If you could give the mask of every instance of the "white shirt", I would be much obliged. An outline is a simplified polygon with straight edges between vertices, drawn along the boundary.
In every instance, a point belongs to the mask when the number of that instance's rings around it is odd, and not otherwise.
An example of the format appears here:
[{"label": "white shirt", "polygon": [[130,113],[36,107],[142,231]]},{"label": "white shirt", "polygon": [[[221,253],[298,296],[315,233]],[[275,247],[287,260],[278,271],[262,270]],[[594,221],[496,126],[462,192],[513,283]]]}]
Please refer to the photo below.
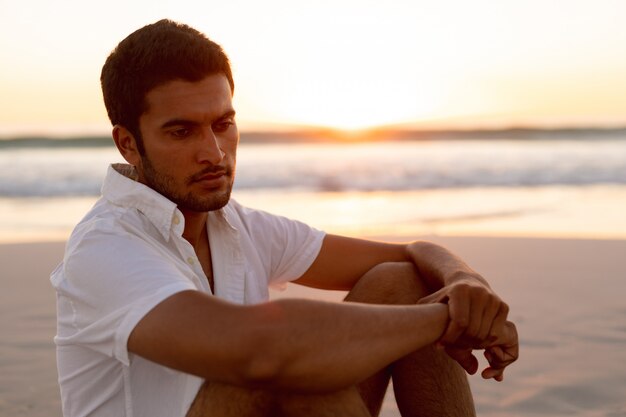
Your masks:
[{"label": "white shirt", "polygon": [[[161,366],[128,352],[127,343],[130,333],[143,316],[166,298],[178,292],[191,289],[211,293],[208,282],[192,246],[183,238],[184,218],[174,203],[148,187],[127,177],[133,168],[120,164],[109,168],[102,190],[102,196],[73,232],[67,244],[63,261],[52,274],[51,281],[57,292],[57,362],[64,416],[171,417],[185,415],[202,382],[200,378]],[[207,226],[212,257],[215,295],[239,305],[268,301],[268,287],[296,279],[307,270],[319,253],[324,233],[298,222],[243,207],[231,200],[223,209],[209,213]]]}]

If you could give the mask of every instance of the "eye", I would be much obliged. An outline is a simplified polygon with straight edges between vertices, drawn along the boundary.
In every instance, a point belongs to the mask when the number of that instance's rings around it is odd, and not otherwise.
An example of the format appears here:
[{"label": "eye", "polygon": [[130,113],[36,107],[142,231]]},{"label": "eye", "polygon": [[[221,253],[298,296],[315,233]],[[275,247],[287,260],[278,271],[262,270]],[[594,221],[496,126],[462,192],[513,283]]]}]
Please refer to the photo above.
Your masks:
[{"label": "eye", "polygon": [[170,132],[171,135],[177,138],[185,138],[191,135],[192,131],[192,130],[186,127],[181,127],[171,131]]},{"label": "eye", "polygon": [[224,132],[229,129],[233,124],[234,126],[234,121],[229,119],[230,120],[224,120],[217,123],[213,125],[213,131],[216,132]]}]

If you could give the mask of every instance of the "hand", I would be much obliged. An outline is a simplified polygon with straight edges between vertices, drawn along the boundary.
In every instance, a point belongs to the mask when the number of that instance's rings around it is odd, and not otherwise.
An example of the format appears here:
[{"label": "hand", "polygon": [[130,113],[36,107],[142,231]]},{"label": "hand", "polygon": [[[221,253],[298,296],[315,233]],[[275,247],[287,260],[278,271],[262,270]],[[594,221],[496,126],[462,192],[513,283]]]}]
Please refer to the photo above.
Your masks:
[{"label": "hand", "polygon": [[485,349],[484,356],[488,361],[490,366],[482,371],[482,377],[486,379],[493,378],[498,381],[502,381],[504,369],[519,358],[519,346],[517,329],[513,323],[507,321],[503,327],[504,331],[501,333],[493,344]]},{"label": "hand", "polygon": [[[503,327],[503,331],[498,336],[496,340],[489,345],[485,347],[484,355],[489,363],[489,367],[485,368],[481,374],[484,379],[488,379],[492,378],[499,382],[503,381],[503,374],[506,367],[518,359],[519,354],[518,337],[517,331],[515,325],[511,322],[507,321]],[[446,353],[460,364],[468,373],[473,375],[478,369],[478,361],[471,351],[476,348],[483,348],[483,346],[473,346],[470,341],[461,339],[458,344],[444,346]]]},{"label": "hand", "polygon": [[465,273],[460,275],[451,283],[445,286],[436,292],[419,300],[419,304],[438,303],[445,303],[449,305],[450,321],[442,337],[438,343],[442,345],[455,345],[461,336],[467,341],[471,341],[471,346],[485,346],[491,341],[495,340],[503,331],[504,324],[507,319],[509,308],[488,286],[482,279]]}]

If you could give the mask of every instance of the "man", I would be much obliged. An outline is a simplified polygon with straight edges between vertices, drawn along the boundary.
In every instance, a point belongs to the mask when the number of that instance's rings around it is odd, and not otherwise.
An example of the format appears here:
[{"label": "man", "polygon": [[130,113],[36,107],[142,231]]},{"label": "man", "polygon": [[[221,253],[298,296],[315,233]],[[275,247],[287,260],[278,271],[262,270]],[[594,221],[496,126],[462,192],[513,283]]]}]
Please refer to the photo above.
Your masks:
[{"label": "man", "polygon": [[[472,400],[463,368],[473,375],[478,365],[471,349],[483,349],[490,364],[482,376],[502,381],[504,368],[517,358],[517,336],[514,325],[507,321],[508,306],[492,292],[484,279],[446,249],[426,242],[391,244],[327,235],[304,224],[242,207],[230,198],[239,136],[232,101],[234,85],[228,60],[221,48],[190,27],[164,20],[137,30],[118,45],[105,62],[101,78],[105,104],[112,123],[114,143],[128,164],[110,166],[99,201],[77,226],[67,244],[63,262],[50,277],[56,289],[58,312],[57,356],[64,415],[69,416],[377,416],[391,377],[402,415],[474,415]],[[349,291],[345,304],[290,299],[268,302],[268,286],[290,281],[310,287]]]}]

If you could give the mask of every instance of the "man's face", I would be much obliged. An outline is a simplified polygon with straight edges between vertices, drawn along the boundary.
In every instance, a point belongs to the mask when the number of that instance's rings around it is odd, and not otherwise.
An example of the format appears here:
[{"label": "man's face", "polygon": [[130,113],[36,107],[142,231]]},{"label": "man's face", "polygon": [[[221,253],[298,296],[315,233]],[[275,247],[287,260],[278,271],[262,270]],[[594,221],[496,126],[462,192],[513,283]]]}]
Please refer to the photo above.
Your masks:
[{"label": "man's face", "polygon": [[176,80],[154,88],[146,95],[147,111],[142,114],[139,121],[145,152],[136,168],[139,175],[139,181],[147,185],[177,204],[182,211],[193,211],[200,212],[220,209],[228,203],[234,180],[236,153],[239,138],[232,101],[231,89],[226,77],[222,73],[208,76],[198,83]]}]

